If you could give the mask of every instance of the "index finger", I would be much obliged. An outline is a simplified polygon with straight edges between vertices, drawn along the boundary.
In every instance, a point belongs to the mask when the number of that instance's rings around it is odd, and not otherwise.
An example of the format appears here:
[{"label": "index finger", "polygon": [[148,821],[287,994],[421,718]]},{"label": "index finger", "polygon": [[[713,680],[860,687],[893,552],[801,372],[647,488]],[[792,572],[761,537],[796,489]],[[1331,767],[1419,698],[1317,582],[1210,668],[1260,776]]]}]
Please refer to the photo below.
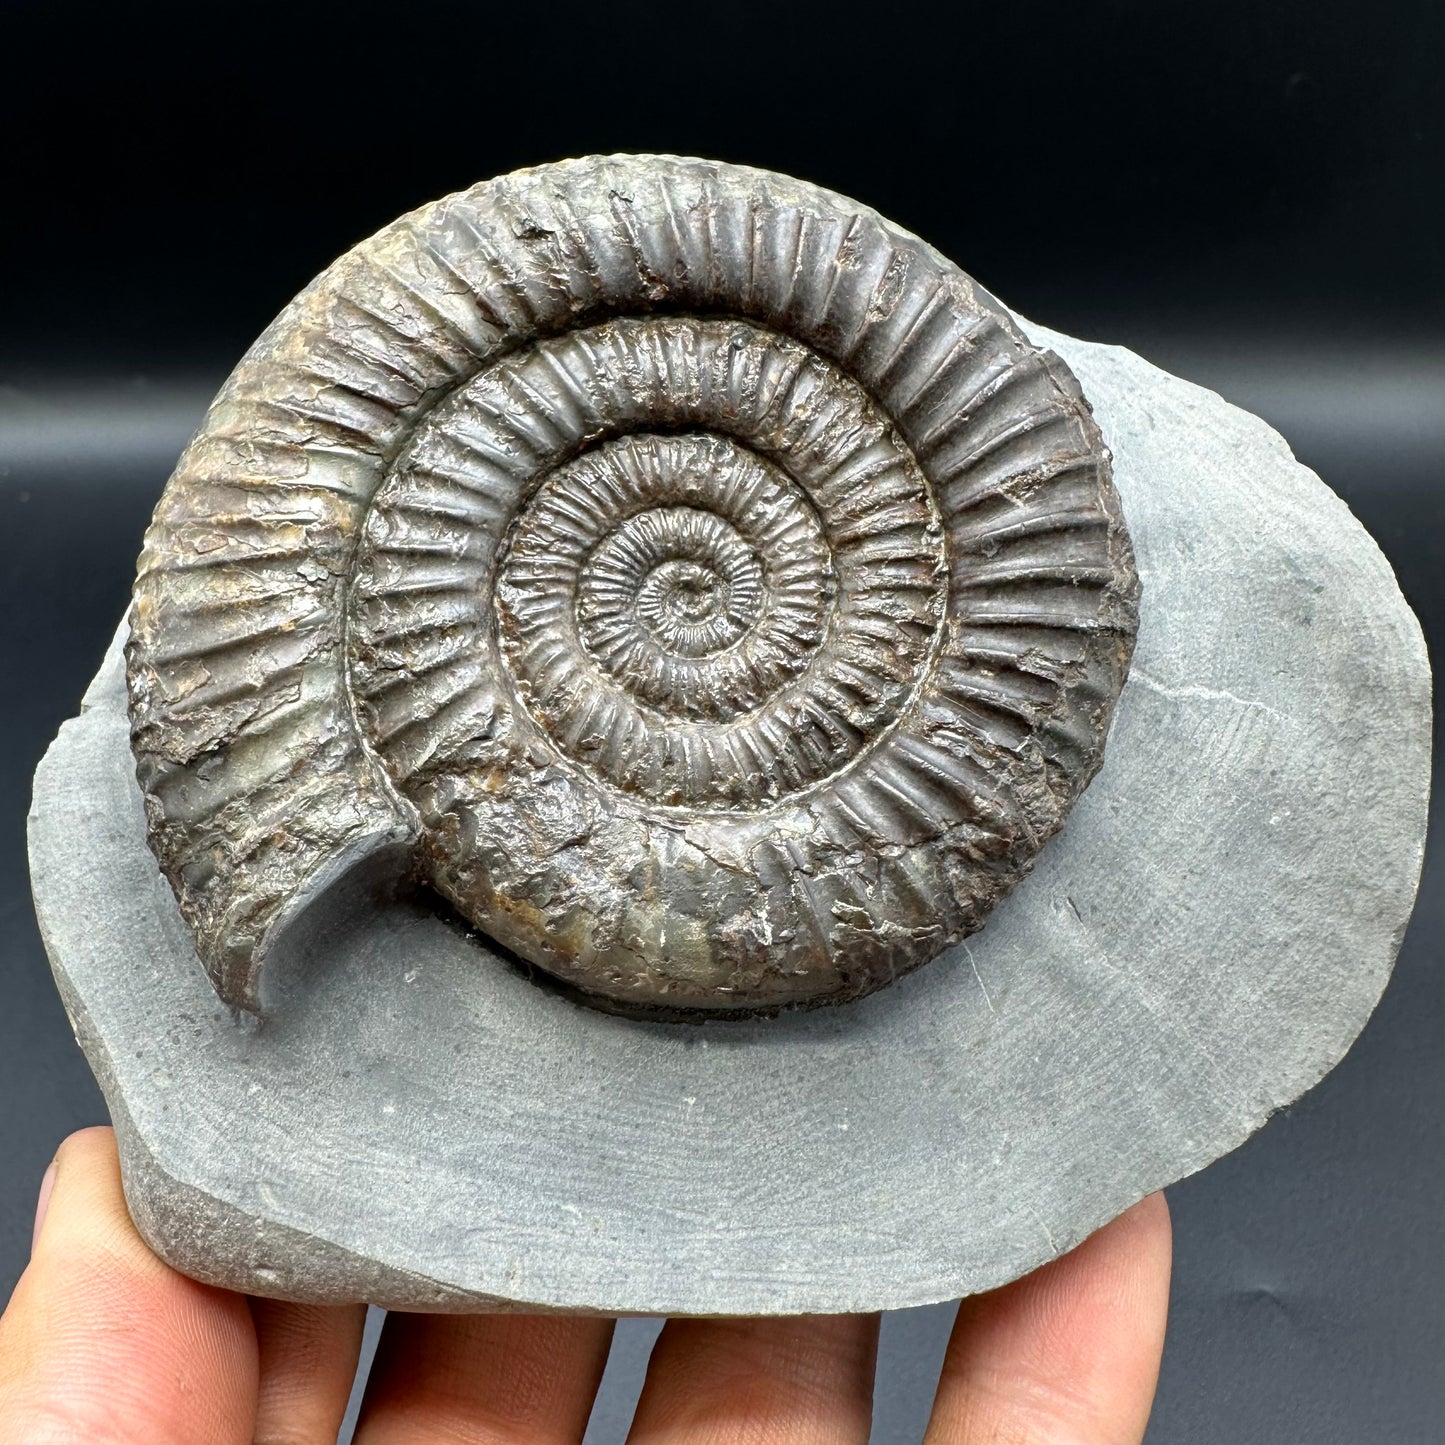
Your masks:
[{"label": "index finger", "polygon": [[31,1259],[0,1322],[0,1438],[15,1445],[71,1437],[102,1445],[192,1445],[202,1440],[220,1445],[251,1445],[257,1394],[257,1341],[245,1298],[186,1279],[157,1258],[135,1230],[124,1201],[113,1130],[94,1127],[69,1136],[57,1152],[52,1183]]}]

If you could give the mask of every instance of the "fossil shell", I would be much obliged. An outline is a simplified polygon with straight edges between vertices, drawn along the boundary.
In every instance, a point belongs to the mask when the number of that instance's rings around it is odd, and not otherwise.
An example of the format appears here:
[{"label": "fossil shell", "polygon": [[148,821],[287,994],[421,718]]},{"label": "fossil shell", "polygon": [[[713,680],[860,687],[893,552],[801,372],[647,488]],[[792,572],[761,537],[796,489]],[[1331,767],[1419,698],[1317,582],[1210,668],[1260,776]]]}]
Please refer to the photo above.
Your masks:
[{"label": "fossil shell", "polygon": [[219,395],[161,499],[140,562],[128,650],[133,739],[153,847],[221,996],[256,1009],[262,960],[289,917],[359,858],[392,846],[474,925],[558,978],[612,1007],[723,1013],[841,1000],[882,986],[973,930],[1023,873],[1096,770],[1136,629],[1137,579],[1103,444],[1074,378],[1056,356],[1029,346],[997,303],[937,253],[854,202],[782,176],[691,159],[625,157],[564,162],[496,179],[405,216],[347,254],[302,293],[252,348]]}]

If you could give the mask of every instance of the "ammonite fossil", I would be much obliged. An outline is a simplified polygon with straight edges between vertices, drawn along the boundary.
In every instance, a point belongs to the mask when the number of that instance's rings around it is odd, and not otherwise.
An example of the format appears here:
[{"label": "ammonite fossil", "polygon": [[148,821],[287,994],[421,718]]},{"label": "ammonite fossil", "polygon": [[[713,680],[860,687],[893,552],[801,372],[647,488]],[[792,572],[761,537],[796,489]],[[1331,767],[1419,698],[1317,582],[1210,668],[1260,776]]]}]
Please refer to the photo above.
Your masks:
[{"label": "ammonite fossil", "polygon": [[1030,346],[997,303],[939,254],[852,201],[782,176],[698,160],[623,156],[548,165],[485,183],[401,218],[333,264],[261,337],[223,388],[160,501],[140,562],[128,655],[134,748],[155,851],[218,992],[234,1005],[259,1008],[261,962],[288,918],[357,860],[388,847],[474,926],[586,996],[624,1010],[732,1013],[841,1000],[877,989],[968,934],[1026,871],[1096,770],[1133,644],[1138,586],[1106,451],[1075,380],[1057,357]]}]

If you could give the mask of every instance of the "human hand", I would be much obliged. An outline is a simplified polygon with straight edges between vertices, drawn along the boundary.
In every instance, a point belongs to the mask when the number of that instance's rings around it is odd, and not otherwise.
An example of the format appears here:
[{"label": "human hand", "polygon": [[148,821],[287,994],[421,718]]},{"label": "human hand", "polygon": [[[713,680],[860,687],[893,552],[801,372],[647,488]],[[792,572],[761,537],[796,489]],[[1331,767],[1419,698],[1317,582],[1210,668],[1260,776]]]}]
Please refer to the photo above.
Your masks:
[{"label": "human hand", "polygon": [[[96,1127],[65,1140],[43,1187],[32,1258],[0,1323],[0,1441],[22,1445],[334,1445],[356,1368],[365,1307],[317,1307],[258,1300],[195,1283],[157,1260],[137,1234],[124,1205],[113,1132]],[[1146,1199],[1073,1251],[1011,1286],[962,1302],[927,1434],[927,1445],[1120,1445],[1141,1440],[1153,1396],[1164,1332],[1170,1262],[1170,1226],[1162,1195]],[[356,1437],[357,1445],[548,1445],[581,1439],[608,1352],[611,1320],[516,1315],[442,1316],[392,1314],[384,1327]],[[877,1316],[672,1321],[657,1342],[629,1441],[634,1445],[837,1445],[868,1440]]]}]

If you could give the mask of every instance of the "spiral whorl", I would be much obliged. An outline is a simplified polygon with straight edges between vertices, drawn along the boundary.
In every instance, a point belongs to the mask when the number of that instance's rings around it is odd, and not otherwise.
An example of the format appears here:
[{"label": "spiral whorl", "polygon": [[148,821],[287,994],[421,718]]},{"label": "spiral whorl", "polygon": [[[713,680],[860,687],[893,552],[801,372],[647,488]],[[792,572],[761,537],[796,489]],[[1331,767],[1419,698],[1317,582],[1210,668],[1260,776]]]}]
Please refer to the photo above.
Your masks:
[{"label": "spiral whorl", "polygon": [[344,257],[285,312],[228,381],[157,509],[137,585],[130,657],[135,746],[156,850],[223,996],[256,1007],[258,963],[281,922],[352,859],[388,841],[412,844],[420,872],[476,926],[582,991],[625,1008],[730,1013],[851,997],[885,984],[973,929],[1022,874],[1094,772],[1132,645],[1137,584],[1102,442],[1072,377],[951,264],[854,203],[786,178],[697,160],[619,158],[561,163],[489,182],[402,219]]}]

